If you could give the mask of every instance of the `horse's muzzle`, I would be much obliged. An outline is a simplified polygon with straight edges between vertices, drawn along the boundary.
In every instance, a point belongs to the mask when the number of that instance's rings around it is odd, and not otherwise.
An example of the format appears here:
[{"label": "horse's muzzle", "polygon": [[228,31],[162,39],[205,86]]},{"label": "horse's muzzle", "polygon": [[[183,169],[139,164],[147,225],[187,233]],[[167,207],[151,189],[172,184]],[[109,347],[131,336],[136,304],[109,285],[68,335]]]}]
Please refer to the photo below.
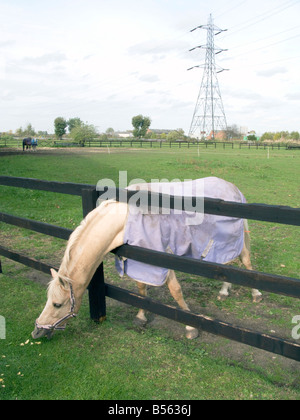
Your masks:
[{"label": "horse's muzzle", "polygon": [[45,336],[50,340],[52,337],[54,333],[54,330],[52,330],[41,328],[35,327],[35,328],[31,335],[32,335],[33,339],[39,339]]}]

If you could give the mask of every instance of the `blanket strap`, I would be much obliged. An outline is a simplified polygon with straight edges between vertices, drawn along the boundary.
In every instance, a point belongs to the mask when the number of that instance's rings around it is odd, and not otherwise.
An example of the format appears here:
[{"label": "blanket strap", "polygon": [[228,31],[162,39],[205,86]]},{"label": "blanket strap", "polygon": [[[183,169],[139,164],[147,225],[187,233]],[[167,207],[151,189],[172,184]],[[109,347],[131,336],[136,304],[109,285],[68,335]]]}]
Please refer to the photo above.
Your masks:
[{"label": "blanket strap", "polygon": [[203,252],[200,259],[201,260],[205,259],[210,251],[214,242],[214,241],[215,240],[211,239],[208,244],[204,251]]}]

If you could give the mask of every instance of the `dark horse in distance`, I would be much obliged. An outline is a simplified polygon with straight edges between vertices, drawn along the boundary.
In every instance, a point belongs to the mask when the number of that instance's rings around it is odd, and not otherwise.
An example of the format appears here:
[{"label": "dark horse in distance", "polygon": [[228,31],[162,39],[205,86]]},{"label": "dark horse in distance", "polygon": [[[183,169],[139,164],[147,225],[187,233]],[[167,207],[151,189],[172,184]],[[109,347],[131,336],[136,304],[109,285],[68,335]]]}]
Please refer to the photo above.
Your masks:
[{"label": "dark horse in distance", "polygon": [[26,146],[26,150],[31,149],[32,140],[31,137],[27,137],[29,138],[24,138],[23,141],[23,152],[25,149]]}]

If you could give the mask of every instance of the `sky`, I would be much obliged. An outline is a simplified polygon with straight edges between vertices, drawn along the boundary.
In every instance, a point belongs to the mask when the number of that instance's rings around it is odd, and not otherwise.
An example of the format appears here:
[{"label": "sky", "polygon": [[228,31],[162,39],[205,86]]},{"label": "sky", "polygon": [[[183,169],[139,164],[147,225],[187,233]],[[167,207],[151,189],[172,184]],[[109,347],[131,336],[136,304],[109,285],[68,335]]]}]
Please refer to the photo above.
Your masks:
[{"label": "sky", "polygon": [[228,125],[234,124],[261,134],[266,131],[300,131],[300,0],[183,0],[0,0],[1,27],[0,32],[0,132],[17,129],[31,123],[35,130],[54,132],[54,119],[59,116],[66,118],[79,117],[82,121],[95,126],[100,133],[111,127],[116,131],[131,130],[131,118],[140,113],[152,119],[151,127],[158,129],[183,129],[188,135],[201,83],[203,69],[186,70],[205,63],[205,49],[199,49],[189,52],[194,46],[206,44],[207,30],[201,29],[191,32],[197,26],[207,24],[210,13],[219,29],[229,29],[215,37],[215,46],[229,50],[215,56],[217,65],[228,70],[218,74],[218,78]]}]

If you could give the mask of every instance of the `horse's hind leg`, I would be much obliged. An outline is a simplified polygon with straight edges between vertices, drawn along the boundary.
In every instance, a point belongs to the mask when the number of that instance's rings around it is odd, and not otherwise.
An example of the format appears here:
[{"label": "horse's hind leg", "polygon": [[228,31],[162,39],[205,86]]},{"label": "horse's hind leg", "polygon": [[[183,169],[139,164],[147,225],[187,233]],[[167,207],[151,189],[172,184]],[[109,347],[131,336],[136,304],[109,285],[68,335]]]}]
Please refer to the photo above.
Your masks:
[{"label": "horse's hind leg", "polygon": [[[245,267],[249,270],[253,270],[251,263],[249,250],[247,250],[245,246],[240,256],[240,258]],[[229,295],[230,290],[232,286],[232,284],[227,282],[224,282],[222,287],[219,293],[218,298],[219,301],[224,301]],[[263,298],[261,293],[260,291],[256,289],[252,289],[252,293],[253,303],[257,303],[261,302]]]},{"label": "horse's hind leg", "polygon": [[[168,275],[167,284],[169,288],[171,294],[180,307],[182,309],[187,311],[191,311],[190,310],[183,297],[183,295],[181,287],[177,279],[174,271],[170,270]],[[198,331],[195,327],[186,326],[186,337],[189,339],[194,339],[194,338],[198,337]]]},{"label": "horse's hind leg", "polygon": [[[141,309],[140,309],[135,319],[135,324],[136,324],[140,326],[145,326],[146,322],[147,324],[147,319],[145,315],[145,310]],[[146,297],[147,295],[147,288],[146,284],[138,282],[137,283],[137,284],[139,292],[140,295]]]},{"label": "horse's hind leg", "polygon": [[[246,268],[247,269],[252,271],[253,270],[250,257],[250,252],[245,243],[240,257],[240,258],[242,262]],[[258,303],[262,301],[263,297],[262,298],[262,294],[259,290],[255,289],[252,289],[252,295],[253,301],[254,303]]]},{"label": "horse's hind leg", "polygon": [[[244,220],[245,236],[244,244],[243,249],[241,253],[240,258],[246,269],[253,271],[251,270],[253,270],[251,262],[250,253],[250,238],[248,224],[247,220]],[[224,282],[222,288],[219,293],[218,300],[225,300],[229,295],[229,290],[230,290],[232,286],[230,283]],[[252,293],[253,301],[254,303],[258,303],[262,301],[262,295],[260,291],[256,289],[252,289]]]}]

